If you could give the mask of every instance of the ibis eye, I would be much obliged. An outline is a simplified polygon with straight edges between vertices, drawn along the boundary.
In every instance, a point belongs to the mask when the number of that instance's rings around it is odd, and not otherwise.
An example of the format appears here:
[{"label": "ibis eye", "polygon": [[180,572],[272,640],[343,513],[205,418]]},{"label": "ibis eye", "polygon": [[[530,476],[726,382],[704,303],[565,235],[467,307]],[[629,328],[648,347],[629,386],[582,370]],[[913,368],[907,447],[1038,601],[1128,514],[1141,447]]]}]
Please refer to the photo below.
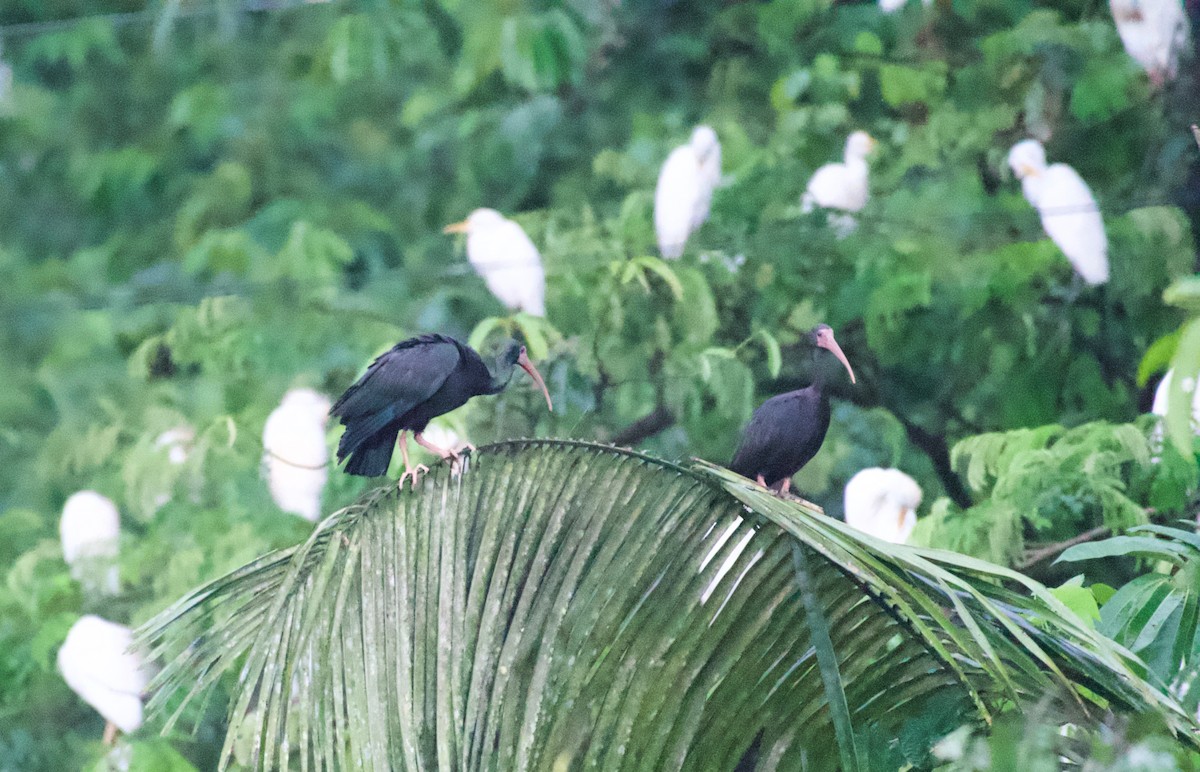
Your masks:
[{"label": "ibis eye", "polygon": [[522,346],[520,349],[520,355],[526,355],[526,347]]}]

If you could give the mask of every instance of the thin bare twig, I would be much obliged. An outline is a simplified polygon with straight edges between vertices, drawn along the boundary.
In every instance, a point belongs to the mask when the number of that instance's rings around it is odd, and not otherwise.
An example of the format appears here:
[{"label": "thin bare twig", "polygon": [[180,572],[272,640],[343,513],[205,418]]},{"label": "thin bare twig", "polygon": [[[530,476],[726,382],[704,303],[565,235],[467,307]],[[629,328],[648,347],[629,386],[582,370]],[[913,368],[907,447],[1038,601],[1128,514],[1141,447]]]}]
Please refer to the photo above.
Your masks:
[{"label": "thin bare twig", "polygon": [[1033,550],[1027,551],[1022,561],[1015,568],[1023,571],[1043,561],[1064,551],[1071,546],[1091,541],[1109,534],[1111,529],[1106,526],[1098,526],[1069,539],[1055,543]]}]

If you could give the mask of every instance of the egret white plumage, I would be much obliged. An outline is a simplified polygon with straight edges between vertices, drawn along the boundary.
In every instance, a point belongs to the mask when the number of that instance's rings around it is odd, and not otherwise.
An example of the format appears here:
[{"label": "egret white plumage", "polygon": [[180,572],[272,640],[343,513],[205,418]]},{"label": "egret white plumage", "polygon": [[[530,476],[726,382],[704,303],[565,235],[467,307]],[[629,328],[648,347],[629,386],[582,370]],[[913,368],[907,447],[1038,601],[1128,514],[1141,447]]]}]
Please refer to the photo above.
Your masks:
[{"label": "egret white plumage", "polygon": [[[1151,412],[1155,415],[1166,418],[1168,404],[1168,396],[1174,374],[1173,368],[1168,370],[1156,387]],[[1192,419],[1197,428],[1200,429],[1200,389],[1193,388],[1192,393]]]},{"label": "egret white plumage", "polygon": [[311,389],[300,388],[287,391],[279,405],[269,416],[263,429],[263,462],[272,498],[281,510],[298,515],[314,523],[320,517],[322,492],[328,477],[329,448],[326,442],[326,427],[331,403],[329,398]]},{"label": "egret white plumage", "polygon": [[110,499],[94,491],[84,490],[74,494],[65,501],[60,520],[60,534],[64,558],[74,579],[84,585],[89,592],[114,595],[119,591],[119,573],[117,561],[119,552],[120,520],[117,507]]},{"label": "egret white plumage", "polygon": [[[195,431],[189,426],[184,425],[173,428],[161,433],[155,440],[155,447],[166,450],[167,460],[173,466],[181,466],[187,459],[191,445],[195,438]],[[153,502],[156,510],[170,501],[171,497],[171,490],[164,490],[154,495]]]},{"label": "egret white plumage", "polygon": [[[1152,404],[1151,413],[1165,420],[1168,407],[1168,396],[1175,371],[1171,368],[1162,378],[1156,388]],[[1192,388],[1192,411],[1191,415],[1194,434],[1200,435],[1200,388]],[[1155,454],[1153,460],[1157,461],[1162,448],[1163,434],[1163,426],[1161,420],[1153,429],[1151,435],[1151,443]]]},{"label": "egret white plumage", "polygon": [[1118,34],[1126,51],[1147,73],[1152,84],[1158,87],[1175,78],[1178,72],[1180,53],[1190,45],[1190,28],[1182,2],[1178,0],[1110,0],[1110,8]]},{"label": "egret white plumage", "polygon": [[[881,10],[885,13],[892,13],[902,8],[907,4],[909,0],[879,0],[878,4]],[[922,4],[927,7],[931,4],[932,0],[922,0]]]},{"label": "egret white plumage", "polygon": [[105,741],[111,742],[117,729],[127,733],[137,730],[143,723],[143,707],[142,696],[154,674],[154,669],[132,650],[133,634],[131,629],[93,615],[85,615],[74,623],[57,655],[57,666],[67,685],[106,720]]},{"label": "egret white plumage", "polygon": [[876,538],[895,543],[906,543],[916,524],[916,510],[924,496],[919,486],[913,478],[897,469],[875,468],[862,469],[847,482],[844,492],[844,509],[847,524]]},{"label": "egret white plumage", "polygon": [[444,228],[443,233],[466,233],[467,259],[485,281],[490,291],[510,310],[521,311],[537,316],[545,316],[545,275],[539,251],[520,225],[491,208],[479,208],[470,213],[466,220],[448,225]]},{"label": "egret white plumage", "polygon": [[664,258],[673,259],[681,257],[688,239],[709,217],[712,195],[720,180],[721,168],[721,147],[715,131],[708,126],[700,125],[695,128],[688,143],[674,148],[662,165],[656,187],[654,212],[656,232],[660,253]]},{"label": "egret white plumage", "polygon": [[[848,136],[844,148],[843,162],[828,163],[818,168],[810,178],[801,201],[802,211],[808,213],[819,207],[853,213],[860,211],[866,204],[869,198],[869,167],[866,159],[876,145],[876,141],[864,131],[855,131]],[[828,222],[838,230],[840,235],[846,235],[855,228],[854,218],[844,215],[831,215]]]},{"label": "egret white plumage", "polygon": [[1024,196],[1039,213],[1044,230],[1065,255],[1085,282],[1091,285],[1103,284],[1109,279],[1108,246],[1103,221],[1096,201],[1089,187],[1072,167],[1060,162],[1047,167],[1044,148],[1038,140],[1026,139],[1014,145],[1008,155],[1008,163],[1021,182]]}]

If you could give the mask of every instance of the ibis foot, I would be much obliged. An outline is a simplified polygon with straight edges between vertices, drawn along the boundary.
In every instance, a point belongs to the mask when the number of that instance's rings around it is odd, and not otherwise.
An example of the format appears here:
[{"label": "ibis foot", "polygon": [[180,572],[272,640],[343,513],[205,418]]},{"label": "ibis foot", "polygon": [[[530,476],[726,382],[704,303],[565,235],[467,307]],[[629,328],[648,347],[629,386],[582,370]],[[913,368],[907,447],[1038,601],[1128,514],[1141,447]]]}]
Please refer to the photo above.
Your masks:
[{"label": "ibis foot", "polygon": [[406,480],[411,478],[411,486],[414,492],[420,481],[420,476],[429,472],[429,468],[422,464],[417,464],[416,466],[408,467],[401,477],[398,484],[398,488],[402,490]]},{"label": "ibis foot", "polygon": [[[398,487],[402,491],[405,480],[411,477],[412,483],[412,489],[415,491],[420,479],[420,475],[429,471],[428,467],[422,464],[412,465],[409,458],[407,446],[407,431],[400,431],[397,442],[401,448],[402,457],[406,470],[399,480]],[[424,445],[418,433],[416,436],[417,441]]]}]

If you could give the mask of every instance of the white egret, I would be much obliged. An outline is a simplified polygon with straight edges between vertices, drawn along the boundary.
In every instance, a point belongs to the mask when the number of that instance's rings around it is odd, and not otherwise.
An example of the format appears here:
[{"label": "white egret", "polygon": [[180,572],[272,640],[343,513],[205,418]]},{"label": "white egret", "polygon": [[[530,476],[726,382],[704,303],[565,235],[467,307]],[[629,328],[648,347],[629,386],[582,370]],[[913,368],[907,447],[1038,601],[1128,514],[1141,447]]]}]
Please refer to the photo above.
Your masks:
[{"label": "white egret", "polygon": [[120,519],[116,505],[108,498],[94,491],[84,490],[74,494],[65,501],[60,520],[60,534],[64,558],[74,579],[84,585],[91,592],[114,595],[119,591],[119,571],[117,562],[119,551]]},{"label": "white egret", "polygon": [[1062,163],[1047,166],[1044,148],[1038,140],[1026,139],[1014,145],[1008,155],[1008,163],[1021,182],[1024,196],[1039,213],[1044,230],[1065,255],[1085,282],[1091,285],[1103,284],[1109,279],[1108,246],[1103,221],[1096,201],[1089,187],[1072,167]]},{"label": "white egret", "polygon": [[[878,4],[881,10],[885,13],[892,13],[902,8],[907,5],[909,0],[879,0]],[[922,0],[922,4],[927,7],[932,4],[932,0]]]},{"label": "white egret", "polygon": [[[864,131],[854,131],[846,140],[842,162],[826,164],[818,168],[809,180],[801,200],[802,211],[808,213],[819,207],[853,213],[860,211],[866,204],[869,198],[869,168],[866,159],[876,145],[876,141]],[[855,228],[855,220],[847,215],[830,215],[829,222],[843,237]]]},{"label": "white egret", "polygon": [[895,543],[906,543],[916,524],[916,510],[922,499],[922,491],[914,479],[897,469],[885,469],[876,467],[861,470],[847,482],[844,492],[844,509],[847,524],[876,538]]},{"label": "white egret", "polygon": [[127,733],[137,730],[143,723],[143,707],[142,696],[154,674],[154,669],[135,652],[130,651],[133,640],[131,628],[86,614],[74,623],[57,655],[57,666],[67,685],[107,721],[104,737],[105,743],[112,743],[117,730]]},{"label": "white egret", "polygon": [[[1168,396],[1173,378],[1174,370],[1170,368],[1156,387],[1152,404],[1151,412],[1162,419],[1166,419],[1168,404]],[[1200,434],[1200,388],[1192,388],[1192,416],[1193,434]],[[1159,461],[1158,454],[1161,450],[1163,438],[1163,429],[1162,420],[1152,429],[1151,442],[1155,455],[1153,461]]]},{"label": "white egret", "polygon": [[[189,426],[184,425],[173,428],[161,433],[155,440],[155,448],[166,451],[167,460],[173,466],[181,466],[187,459],[191,446],[195,439],[195,431]],[[171,500],[171,491],[167,489],[155,494],[153,500],[155,510],[162,507]],[[174,475],[169,478],[173,483]]]},{"label": "white egret", "polygon": [[298,515],[314,523],[320,516],[322,492],[328,477],[329,449],[326,440],[326,425],[331,404],[329,398],[311,389],[300,388],[287,391],[279,405],[269,416],[263,429],[263,462],[272,498],[281,510]]},{"label": "white egret", "polygon": [[661,168],[655,191],[654,219],[660,253],[664,258],[673,259],[681,257],[688,239],[708,218],[713,193],[719,182],[721,171],[721,147],[715,131],[708,126],[700,125],[695,128],[688,143],[677,147],[670,153]]},{"label": "white egret", "polygon": [[1110,8],[1118,34],[1126,51],[1147,73],[1152,84],[1157,87],[1177,77],[1180,52],[1189,46],[1190,30],[1183,4],[1180,0],[1110,0]]},{"label": "white egret", "polygon": [[467,235],[466,251],[469,262],[484,279],[490,291],[510,310],[519,310],[537,316],[544,316],[545,278],[540,253],[520,225],[491,208],[479,208],[470,213],[466,220],[446,226],[443,233],[463,233]]}]

